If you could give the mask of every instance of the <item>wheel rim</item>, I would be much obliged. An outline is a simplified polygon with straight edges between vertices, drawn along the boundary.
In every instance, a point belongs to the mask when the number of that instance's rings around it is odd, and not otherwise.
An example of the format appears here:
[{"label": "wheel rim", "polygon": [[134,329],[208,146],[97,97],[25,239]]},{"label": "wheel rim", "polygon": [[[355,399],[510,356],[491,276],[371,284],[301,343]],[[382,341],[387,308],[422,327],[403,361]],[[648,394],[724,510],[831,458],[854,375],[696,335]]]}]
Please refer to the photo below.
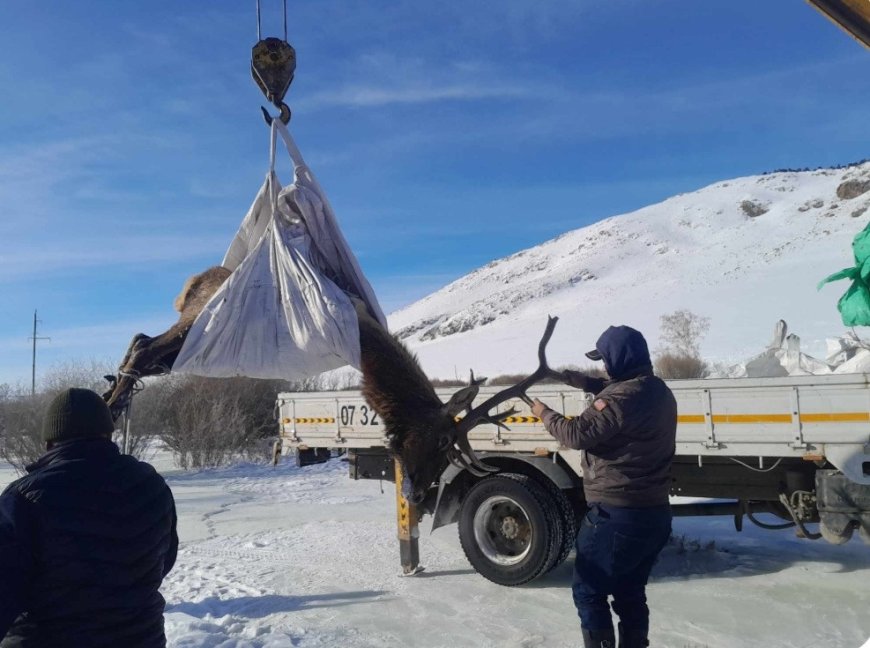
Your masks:
[{"label": "wheel rim", "polygon": [[530,550],[532,537],[532,527],[527,513],[519,503],[507,496],[494,496],[484,500],[474,514],[473,527],[476,543],[486,558],[495,563],[506,566],[518,564],[527,556]]}]

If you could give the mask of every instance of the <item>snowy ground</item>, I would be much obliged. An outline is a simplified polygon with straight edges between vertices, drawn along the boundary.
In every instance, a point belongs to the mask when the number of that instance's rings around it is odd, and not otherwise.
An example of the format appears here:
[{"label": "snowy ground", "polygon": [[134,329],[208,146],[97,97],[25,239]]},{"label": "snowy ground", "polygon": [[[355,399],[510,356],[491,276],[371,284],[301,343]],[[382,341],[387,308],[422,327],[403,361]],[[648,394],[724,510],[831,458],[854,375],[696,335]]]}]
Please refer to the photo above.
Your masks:
[{"label": "snowy ground", "polygon": [[[181,546],[177,565],[164,583],[168,645],[179,648],[390,647],[563,647],[580,645],[579,628],[570,596],[571,560],[545,578],[518,588],[506,588],[488,582],[471,570],[460,549],[454,524],[430,535],[426,518],[419,547],[426,571],[417,577],[399,577],[392,485],[348,480],[343,462],[299,468],[287,463],[276,468],[248,465],[189,474],[174,470],[165,456],[155,460],[172,487],[178,505]],[[651,645],[677,648],[804,647],[859,648],[870,635],[870,548],[856,539],[843,546],[797,540],[791,531],[770,532],[751,528],[738,535],[730,518],[675,519],[675,534],[682,539],[665,548],[648,587],[652,617]],[[15,478],[12,469],[0,463],[0,487]]]}]

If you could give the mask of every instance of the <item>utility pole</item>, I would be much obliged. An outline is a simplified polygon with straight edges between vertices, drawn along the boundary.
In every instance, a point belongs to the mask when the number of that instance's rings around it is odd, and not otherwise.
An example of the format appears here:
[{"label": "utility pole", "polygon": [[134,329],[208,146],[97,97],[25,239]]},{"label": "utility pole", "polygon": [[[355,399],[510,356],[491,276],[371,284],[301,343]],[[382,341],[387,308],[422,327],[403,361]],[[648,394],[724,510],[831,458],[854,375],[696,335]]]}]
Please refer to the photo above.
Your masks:
[{"label": "utility pole", "polygon": [[31,397],[35,396],[36,360],[37,342],[41,340],[50,340],[50,337],[39,337],[37,334],[37,325],[40,320],[37,319],[37,311],[34,309],[33,324],[33,334],[31,338],[33,344],[32,349],[32,380]]}]

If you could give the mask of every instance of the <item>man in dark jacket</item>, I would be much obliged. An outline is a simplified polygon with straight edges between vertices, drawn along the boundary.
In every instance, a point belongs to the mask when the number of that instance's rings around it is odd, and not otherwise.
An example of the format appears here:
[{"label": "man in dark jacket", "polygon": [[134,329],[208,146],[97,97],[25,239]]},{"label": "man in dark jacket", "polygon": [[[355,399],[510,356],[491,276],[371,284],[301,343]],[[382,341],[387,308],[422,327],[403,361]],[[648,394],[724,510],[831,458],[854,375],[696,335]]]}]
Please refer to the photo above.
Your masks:
[{"label": "man in dark jacket", "polygon": [[663,381],[653,375],[647,344],[641,333],[627,326],[609,327],[597,341],[596,349],[586,354],[591,360],[603,360],[609,381],[572,371],[565,372],[566,383],[596,395],[592,405],[579,416],[568,420],[536,399],[531,411],[543,421],[547,429],[563,446],[583,451],[583,486],[588,509],[577,536],[573,598],[579,614],[586,648],[612,648],[616,643],[607,596],[613,596],[612,610],[619,616],[620,648],[648,646],[649,612],[644,591],[653,564],[672,531],[669,499],[670,465],[674,454],[677,413],[675,397]]},{"label": "man in dark jacket", "polygon": [[164,647],[166,643],[163,622],[164,600],[157,589],[175,562],[178,541],[174,501],[169,487],[150,465],[122,454],[111,440],[114,425],[108,407],[94,391],[70,388],[54,399],[47,412],[42,430],[47,452],[37,462],[27,467],[27,475],[9,485],[0,497],[0,639],[0,648],[108,647],[139,648]]}]

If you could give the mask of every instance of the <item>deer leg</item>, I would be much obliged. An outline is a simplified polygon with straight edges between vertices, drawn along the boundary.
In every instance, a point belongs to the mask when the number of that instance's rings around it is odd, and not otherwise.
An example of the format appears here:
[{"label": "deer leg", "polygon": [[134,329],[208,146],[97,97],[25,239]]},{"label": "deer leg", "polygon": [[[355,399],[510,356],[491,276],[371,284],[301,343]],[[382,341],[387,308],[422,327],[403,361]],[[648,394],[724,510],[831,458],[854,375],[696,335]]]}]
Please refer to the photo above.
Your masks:
[{"label": "deer leg", "polygon": [[[119,373],[129,361],[132,354],[138,349],[148,342],[151,338],[143,333],[138,333],[133,337],[123,358],[119,365]],[[105,377],[110,384],[109,389],[102,394],[104,400],[109,402],[118,385],[123,378],[120,373],[115,376],[107,375]]]},{"label": "deer leg", "polygon": [[168,373],[179,353],[191,325],[178,322],[164,333],[153,338],[140,334],[134,337],[122,363],[112,389],[104,395],[114,419],[118,418],[129,402],[133,389],[140,378]]},{"label": "deer leg", "polygon": [[178,322],[161,335],[149,339],[147,343],[135,348],[128,360],[120,369],[129,373],[137,373],[141,376],[157,375],[168,372],[179,354],[192,324],[185,322]]},{"label": "deer leg", "polygon": [[110,382],[109,389],[101,395],[106,402],[112,415],[113,420],[116,420],[127,406],[133,389],[136,383],[137,377],[124,371],[134,353],[151,339],[147,336],[140,333],[133,338],[124,357],[120,363],[117,375],[108,375],[104,377]]},{"label": "deer leg", "polygon": [[151,338],[143,333],[138,333],[133,337],[126,353],[119,366],[122,367],[128,363],[131,356],[134,352],[148,344],[152,338]]}]

